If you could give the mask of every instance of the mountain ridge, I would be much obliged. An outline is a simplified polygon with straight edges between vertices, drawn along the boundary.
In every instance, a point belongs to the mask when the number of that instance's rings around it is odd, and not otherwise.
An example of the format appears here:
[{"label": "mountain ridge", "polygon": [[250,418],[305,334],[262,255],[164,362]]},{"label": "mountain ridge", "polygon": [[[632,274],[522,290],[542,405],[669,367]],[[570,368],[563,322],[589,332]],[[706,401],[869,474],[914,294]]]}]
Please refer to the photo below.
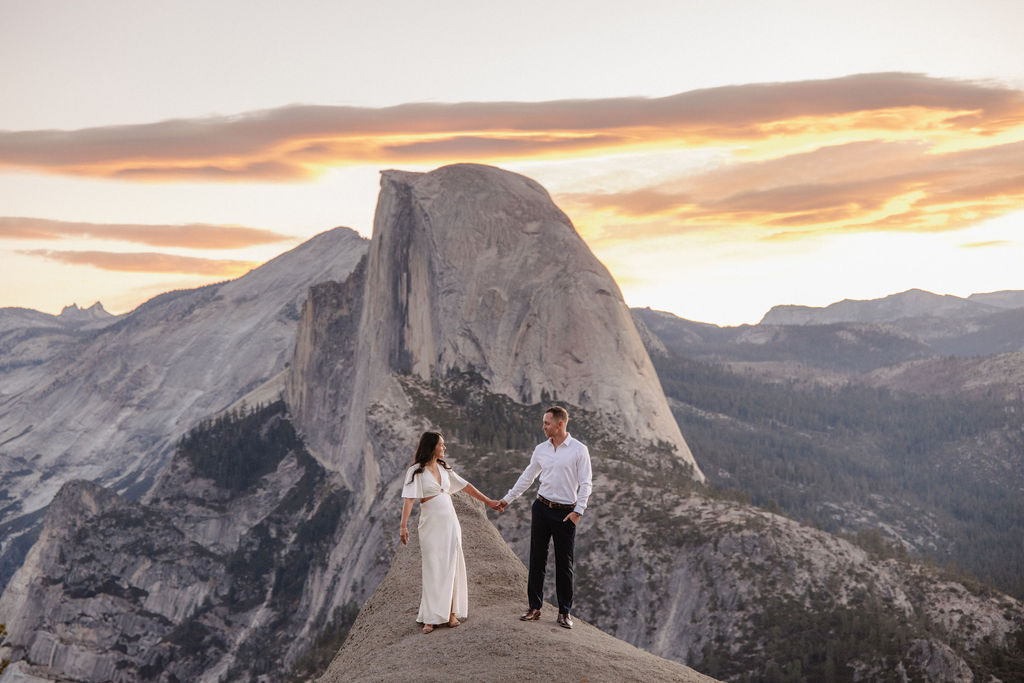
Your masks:
[{"label": "mountain ridge", "polygon": [[941,295],[915,288],[906,291],[868,300],[846,299],[821,307],[786,304],[773,306],[762,318],[759,324],[784,325],[826,324],[844,322],[882,323],[907,318],[929,316],[952,317],[974,317],[1002,310],[1024,308],[1024,290],[1006,290],[995,292],[972,294],[966,298],[953,295]]},{"label": "mountain ridge", "polygon": [[[78,326],[58,325],[29,329],[16,327],[0,333],[0,377],[4,382],[0,412],[0,479],[3,483],[0,510],[0,585],[4,585],[26,548],[17,540],[38,530],[37,520],[26,523],[26,518],[43,509],[65,481],[80,479],[98,481],[135,497],[144,493],[170,455],[175,440],[201,418],[222,409],[284,369],[293,347],[299,305],[305,298],[310,283],[346,276],[366,247],[367,241],[352,230],[344,228],[323,233],[236,280],[158,295],[128,314]],[[29,321],[60,321],[56,316],[30,315]]]}]

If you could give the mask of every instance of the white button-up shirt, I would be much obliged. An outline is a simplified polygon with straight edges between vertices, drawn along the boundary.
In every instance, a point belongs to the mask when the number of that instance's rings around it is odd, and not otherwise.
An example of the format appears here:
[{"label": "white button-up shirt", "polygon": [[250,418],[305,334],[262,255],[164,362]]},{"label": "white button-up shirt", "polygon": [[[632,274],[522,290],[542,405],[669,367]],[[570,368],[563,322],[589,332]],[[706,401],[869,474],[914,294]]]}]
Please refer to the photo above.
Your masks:
[{"label": "white button-up shirt", "polygon": [[575,504],[574,511],[582,515],[587,506],[587,502],[592,490],[592,470],[588,447],[569,436],[556,448],[550,438],[536,447],[529,463],[515,484],[502,499],[509,503],[519,496],[540,476],[539,495],[553,502],[565,504]]}]

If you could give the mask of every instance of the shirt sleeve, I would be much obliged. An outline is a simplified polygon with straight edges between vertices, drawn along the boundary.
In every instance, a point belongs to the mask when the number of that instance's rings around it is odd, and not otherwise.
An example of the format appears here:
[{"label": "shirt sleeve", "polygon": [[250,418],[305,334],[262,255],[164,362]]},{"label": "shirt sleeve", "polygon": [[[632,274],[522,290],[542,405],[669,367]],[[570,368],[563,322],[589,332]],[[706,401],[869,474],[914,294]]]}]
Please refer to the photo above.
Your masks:
[{"label": "shirt sleeve", "polygon": [[406,470],[403,481],[402,498],[413,498],[418,499],[423,498],[421,474],[413,477],[411,484],[408,479],[415,468],[410,468]]},{"label": "shirt sleeve", "polygon": [[513,487],[504,496],[503,500],[509,503],[523,493],[534,481],[540,473],[541,469],[536,456],[537,453],[535,448],[528,465],[524,470]]},{"label": "shirt sleeve", "polygon": [[470,483],[452,470],[447,471],[450,483],[449,493],[454,493],[460,491]]},{"label": "shirt sleeve", "polygon": [[582,515],[586,509],[588,500],[592,490],[592,467],[589,454],[589,450],[586,446],[582,446],[581,453],[577,461],[577,476],[579,483],[576,505],[574,511]]}]

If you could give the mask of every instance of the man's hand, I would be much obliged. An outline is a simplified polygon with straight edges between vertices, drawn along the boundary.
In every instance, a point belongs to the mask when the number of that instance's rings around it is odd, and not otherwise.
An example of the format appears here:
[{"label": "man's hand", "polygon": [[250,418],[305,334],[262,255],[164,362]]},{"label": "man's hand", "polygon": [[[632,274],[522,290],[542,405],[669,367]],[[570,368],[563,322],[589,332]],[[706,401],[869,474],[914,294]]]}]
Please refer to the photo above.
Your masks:
[{"label": "man's hand", "polygon": [[508,502],[502,499],[502,500],[497,501],[497,506],[494,508],[502,513],[507,506],[508,506]]},{"label": "man's hand", "polygon": [[562,521],[567,521],[567,520],[572,522],[574,526],[578,525],[578,522],[580,518],[580,515],[574,511],[568,514]]}]

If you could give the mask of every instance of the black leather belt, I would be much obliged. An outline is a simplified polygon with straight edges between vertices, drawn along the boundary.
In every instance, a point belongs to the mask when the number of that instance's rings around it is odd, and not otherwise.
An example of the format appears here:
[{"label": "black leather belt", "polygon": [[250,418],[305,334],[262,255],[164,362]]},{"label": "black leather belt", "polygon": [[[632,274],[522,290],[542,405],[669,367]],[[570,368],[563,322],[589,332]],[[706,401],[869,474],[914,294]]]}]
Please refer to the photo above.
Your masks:
[{"label": "black leather belt", "polygon": [[537,500],[543,504],[553,509],[562,510],[574,510],[576,504],[567,504],[557,503],[549,500],[543,497],[538,495]]}]

